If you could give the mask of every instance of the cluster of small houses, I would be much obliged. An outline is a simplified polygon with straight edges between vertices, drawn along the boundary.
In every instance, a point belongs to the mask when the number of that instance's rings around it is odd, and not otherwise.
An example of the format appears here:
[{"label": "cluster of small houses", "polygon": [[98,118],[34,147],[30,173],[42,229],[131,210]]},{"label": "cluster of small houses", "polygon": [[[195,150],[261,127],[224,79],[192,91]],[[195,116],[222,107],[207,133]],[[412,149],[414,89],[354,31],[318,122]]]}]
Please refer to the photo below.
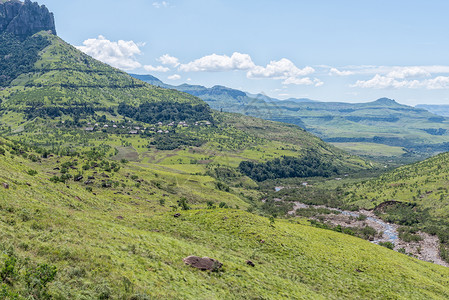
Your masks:
[{"label": "cluster of small houses", "polygon": [[[137,126],[126,126],[119,124],[102,124],[94,123],[96,124],[87,123],[88,127],[85,127],[84,131],[94,131],[101,128],[106,129],[112,128],[115,129],[129,129],[128,134],[137,134],[140,132],[144,132],[148,129],[151,131],[158,133],[165,134],[169,133],[169,130],[165,130],[159,129],[153,127],[149,128]],[[187,127],[191,126],[184,121],[180,121],[179,123],[171,122],[165,126],[172,127]],[[195,122],[193,126],[209,126],[212,124],[208,121],[203,121],[199,122]],[[165,125],[161,122],[158,122],[157,125],[161,126]],[[111,121],[111,123],[115,123],[115,121]],[[130,123],[132,121],[127,121]]]}]

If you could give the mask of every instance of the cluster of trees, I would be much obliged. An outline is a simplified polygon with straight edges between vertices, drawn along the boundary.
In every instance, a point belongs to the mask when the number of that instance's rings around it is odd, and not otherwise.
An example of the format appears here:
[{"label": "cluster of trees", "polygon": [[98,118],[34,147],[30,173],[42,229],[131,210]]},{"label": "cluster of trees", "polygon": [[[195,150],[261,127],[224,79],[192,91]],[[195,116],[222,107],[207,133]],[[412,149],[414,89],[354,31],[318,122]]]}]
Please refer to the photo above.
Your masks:
[{"label": "cluster of trees", "polygon": [[149,102],[135,106],[129,105],[125,103],[121,103],[118,108],[118,113],[126,117],[132,118],[138,121],[153,124],[160,122],[175,122],[184,121],[188,122],[203,121],[208,121],[213,122],[213,119],[210,108],[206,103],[193,105],[188,103],[172,102]]},{"label": "cluster of trees", "polygon": [[45,38],[41,36],[32,36],[23,41],[21,41],[13,35],[9,33],[2,33],[0,36],[0,87],[8,86],[11,82],[21,74],[31,72],[34,70],[34,64],[39,58],[38,53],[51,43]]},{"label": "cluster of trees", "polygon": [[421,129],[424,131],[428,133],[429,134],[439,136],[446,134],[447,130],[442,128],[437,128],[439,129],[433,128],[430,128],[426,129]]},{"label": "cluster of trees", "polygon": [[323,159],[316,154],[310,152],[300,158],[285,156],[263,163],[259,163],[248,161],[242,161],[239,166],[239,171],[257,181],[264,181],[269,179],[300,177],[314,177],[318,176],[325,177],[329,177],[335,174],[338,174],[338,169],[329,162],[323,161]]}]

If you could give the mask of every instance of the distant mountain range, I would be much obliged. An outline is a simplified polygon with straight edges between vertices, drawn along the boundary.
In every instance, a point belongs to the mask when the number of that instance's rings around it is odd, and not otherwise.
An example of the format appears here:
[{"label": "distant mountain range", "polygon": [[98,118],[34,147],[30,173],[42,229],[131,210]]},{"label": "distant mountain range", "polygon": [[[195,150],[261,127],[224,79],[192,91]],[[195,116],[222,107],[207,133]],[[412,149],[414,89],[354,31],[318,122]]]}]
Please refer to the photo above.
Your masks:
[{"label": "distant mountain range", "polygon": [[386,98],[382,98],[372,102],[362,103],[322,102],[306,99],[293,99],[281,100],[260,94],[252,94],[242,91],[222,86],[215,86],[209,89],[203,86],[183,84],[178,86],[168,85],[152,75],[142,75],[130,74],[135,78],[157,86],[173,89],[191,94],[202,99],[214,109],[229,112],[234,112],[270,120],[294,124],[299,126],[317,135],[326,141],[335,143],[339,146],[358,154],[372,155],[372,144],[385,145],[378,154],[382,156],[390,156],[393,149],[396,154],[408,155],[412,153],[426,156],[445,151],[449,151],[449,120],[442,115],[444,110],[442,106],[420,106],[414,107],[400,104],[393,100]]},{"label": "distant mountain range", "polygon": [[414,106],[417,108],[424,109],[434,114],[446,117],[449,117],[449,105],[434,105],[421,104]]}]

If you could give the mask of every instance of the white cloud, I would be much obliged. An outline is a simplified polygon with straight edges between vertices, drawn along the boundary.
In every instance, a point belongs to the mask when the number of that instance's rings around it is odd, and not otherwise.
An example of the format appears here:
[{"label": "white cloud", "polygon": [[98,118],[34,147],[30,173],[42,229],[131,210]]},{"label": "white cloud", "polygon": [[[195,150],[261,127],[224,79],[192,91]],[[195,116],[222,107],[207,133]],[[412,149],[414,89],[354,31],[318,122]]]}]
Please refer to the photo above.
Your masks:
[{"label": "white cloud", "polygon": [[382,89],[391,88],[411,88],[416,87],[419,85],[419,81],[415,80],[411,81],[403,80],[405,81],[399,81],[396,79],[391,77],[383,76],[377,74],[372,78],[370,79],[365,81],[361,80],[359,80],[351,87],[370,88]]},{"label": "white cloud", "polygon": [[163,2],[152,2],[154,3],[152,5],[156,8],[164,8],[169,7],[169,3],[165,1],[161,1]]},{"label": "white cloud", "polygon": [[191,72],[221,72],[237,70],[246,71],[247,78],[253,79],[260,78],[282,79],[284,85],[294,84],[297,85],[309,85],[320,86],[324,83],[317,78],[311,79],[306,76],[315,72],[314,68],[307,66],[303,68],[299,68],[291,61],[285,58],[276,61],[272,61],[265,66],[259,66],[254,63],[250,55],[235,52],[230,56],[213,54],[205,56],[185,64],[180,64],[178,59],[167,54],[157,60],[166,65],[178,66],[178,71]]},{"label": "white cloud", "polygon": [[372,78],[366,81],[358,80],[352,87],[368,88],[383,89],[392,88],[396,89],[403,88],[410,88],[414,89],[418,88],[433,89],[449,89],[449,77],[445,76],[439,76],[435,78],[423,80],[398,80],[395,78],[386,76],[382,76],[377,74]]},{"label": "white cloud", "polygon": [[277,61],[272,61],[265,67],[259,66],[255,66],[248,71],[247,76],[249,78],[267,78],[284,79],[295,78],[301,76],[305,76],[315,72],[314,68],[308,67],[301,69],[296,67],[294,63],[286,58],[282,58],[281,60]]},{"label": "white cloud", "polygon": [[179,67],[180,70],[186,72],[215,72],[235,70],[248,70],[256,67],[251,58],[248,54],[244,54],[236,52],[234,52],[231,57],[224,55],[220,55],[214,54],[202,57],[186,64],[181,64]]},{"label": "white cloud", "polygon": [[345,70],[341,71],[336,68],[331,68],[329,72],[329,75],[346,76],[353,75],[354,73],[353,71]]},{"label": "white cloud", "polygon": [[140,63],[136,61],[135,56],[141,54],[141,51],[138,44],[133,41],[128,41],[120,40],[116,42],[112,42],[99,34],[98,38],[88,39],[83,42],[83,46],[77,46],[78,49],[96,59],[97,59],[114,67],[125,70],[132,70],[141,67]]},{"label": "white cloud", "polygon": [[170,80],[177,80],[181,79],[181,76],[177,74],[176,74],[166,77]]},{"label": "white cloud", "polygon": [[167,72],[171,70],[168,67],[158,66],[155,67],[151,65],[145,65],[144,68],[146,71],[153,72]]},{"label": "white cloud", "polygon": [[445,76],[438,76],[438,77],[431,79],[425,80],[424,83],[427,89],[449,89],[449,77]]},{"label": "white cloud", "polygon": [[282,84],[287,85],[293,84],[296,85],[313,85],[316,87],[322,86],[325,83],[320,80],[316,78],[312,79],[308,77],[302,78],[289,77],[282,82]]},{"label": "white cloud", "polygon": [[386,76],[392,78],[403,79],[412,77],[431,76],[431,75],[425,68],[419,67],[394,67],[393,70],[386,74]]},{"label": "white cloud", "polygon": [[178,58],[168,55],[170,54],[165,54],[157,59],[161,64],[165,65],[169,65],[174,67],[178,67],[180,65],[179,60]]},{"label": "white cloud", "polygon": [[339,71],[338,69],[330,67],[330,75],[345,75],[338,72],[349,72],[353,73],[349,75],[374,75],[378,74],[384,76],[401,79],[415,77],[425,77],[431,76],[437,74],[449,74],[449,66],[440,65],[422,66],[381,66],[363,65],[358,66],[348,66],[344,67],[345,71]]}]

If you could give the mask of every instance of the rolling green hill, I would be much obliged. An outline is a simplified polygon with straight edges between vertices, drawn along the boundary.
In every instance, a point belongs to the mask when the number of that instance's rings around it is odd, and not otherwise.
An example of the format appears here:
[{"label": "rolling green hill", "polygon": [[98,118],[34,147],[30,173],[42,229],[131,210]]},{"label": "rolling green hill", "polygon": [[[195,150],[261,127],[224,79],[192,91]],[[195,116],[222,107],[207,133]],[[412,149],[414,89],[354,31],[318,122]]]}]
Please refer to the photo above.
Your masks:
[{"label": "rolling green hill", "polygon": [[[182,174],[143,167],[138,164],[117,162],[114,171],[105,162],[114,163],[105,158],[98,158],[90,152],[73,157],[44,157],[30,148],[2,140],[0,159],[0,214],[2,286],[0,293],[3,298],[15,299],[13,295],[42,297],[46,296],[58,299],[149,299],[153,298],[198,299],[239,298],[332,299],[385,298],[408,299],[444,299],[449,297],[448,281],[449,269],[415,259],[351,236],[312,227],[304,220],[270,220],[237,209],[219,208],[203,200],[226,201],[227,206],[244,208],[247,204],[230,193],[207,189],[207,181],[199,182]],[[188,255],[208,256],[223,262],[223,268],[215,272],[200,271],[184,264],[182,259]],[[70,179],[64,183],[49,179],[59,176],[65,167],[69,170],[62,174],[81,174],[85,178],[78,181]],[[198,183],[206,196],[204,200],[192,193]],[[90,191],[84,182],[88,177],[95,178]],[[183,194],[188,197],[188,208],[178,201]],[[183,186],[181,180],[189,180],[191,184]],[[251,260],[255,266],[247,265],[246,260]],[[104,180],[110,181],[111,185],[104,184]]]},{"label": "rolling green hill", "polygon": [[133,74],[133,76],[156,85],[186,92],[199,97],[215,109],[232,112],[239,112],[260,118],[294,124],[306,129],[326,141],[355,154],[377,159],[385,157],[418,159],[449,150],[449,123],[447,119],[421,108],[402,105],[392,100],[384,98],[373,102],[363,103],[321,102],[306,99],[289,99],[283,101],[261,95],[251,95],[241,91],[220,86],[209,88],[197,85],[189,85],[185,84],[177,86],[168,85],[153,76]]},{"label": "rolling green hill", "polygon": [[449,235],[447,231],[449,224],[449,194],[447,185],[449,178],[449,153],[443,153],[418,163],[401,167],[372,180],[365,181],[348,187],[345,193],[344,202],[358,207],[376,210],[379,216],[390,222],[403,226],[405,231],[412,232],[423,231],[439,237],[441,243],[440,254],[444,259],[449,260]]}]

